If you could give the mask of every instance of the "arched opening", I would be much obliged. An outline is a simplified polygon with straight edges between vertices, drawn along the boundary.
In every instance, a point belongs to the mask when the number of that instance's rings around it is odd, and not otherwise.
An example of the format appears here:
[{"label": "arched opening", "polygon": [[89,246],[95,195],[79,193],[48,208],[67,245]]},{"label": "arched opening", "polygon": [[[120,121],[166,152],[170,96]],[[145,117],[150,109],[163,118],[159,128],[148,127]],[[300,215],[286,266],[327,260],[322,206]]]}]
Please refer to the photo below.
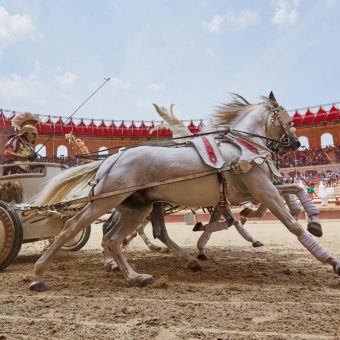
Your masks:
[{"label": "arched opening", "polygon": [[35,151],[38,155],[42,157],[46,157],[46,146],[43,145],[43,144],[39,144],[35,146]]},{"label": "arched opening", "polygon": [[108,155],[109,151],[108,153],[107,147],[103,146],[98,149],[98,154],[101,155]]},{"label": "arched opening", "polygon": [[57,152],[57,157],[62,158],[67,157],[68,155],[68,151],[66,146],[62,145],[60,145],[59,147],[58,145]]},{"label": "arched opening", "polygon": [[307,137],[306,136],[302,136],[298,138],[301,144],[300,148],[299,149],[300,151],[305,149],[309,149],[309,141]]},{"label": "arched opening", "polygon": [[321,135],[321,147],[324,148],[328,146],[334,146],[334,144],[333,135],[329,133],[323,133],[325,134]]}]

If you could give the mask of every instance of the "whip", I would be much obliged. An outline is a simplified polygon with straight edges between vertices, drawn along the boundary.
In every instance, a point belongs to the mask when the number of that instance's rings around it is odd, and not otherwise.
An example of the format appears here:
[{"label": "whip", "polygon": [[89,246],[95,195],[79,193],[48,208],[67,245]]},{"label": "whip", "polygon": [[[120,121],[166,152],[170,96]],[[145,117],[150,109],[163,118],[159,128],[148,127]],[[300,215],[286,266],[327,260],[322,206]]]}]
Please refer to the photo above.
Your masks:
[{"label": "whip", "polygon": [[[96,94],[109,80],[110,82],[110,77],[106,78],[104,78],[104,82],[94,91],[81,103],[67,119],[65,122],[65,124],[69,121],[80,108]],[[52,134],[47,140],[35,153],[38,154],[41,149],[50,141],[53,136]],[[71,134],[73,134],[73,127],[72,125]]]}]

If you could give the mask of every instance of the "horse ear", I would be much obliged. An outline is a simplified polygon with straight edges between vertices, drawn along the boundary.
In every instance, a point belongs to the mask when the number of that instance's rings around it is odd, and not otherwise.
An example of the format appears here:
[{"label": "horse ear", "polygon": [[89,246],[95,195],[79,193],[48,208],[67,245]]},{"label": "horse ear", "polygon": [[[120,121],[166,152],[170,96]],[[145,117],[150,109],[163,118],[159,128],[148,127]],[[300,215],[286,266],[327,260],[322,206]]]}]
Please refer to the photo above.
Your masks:
[{"label": "horse ear", "polygon": [[272,104],[274,107],[278,107],[279,106],[277,101],[273,93],[273,91],[271,91],[269,95],[269,99]]}]

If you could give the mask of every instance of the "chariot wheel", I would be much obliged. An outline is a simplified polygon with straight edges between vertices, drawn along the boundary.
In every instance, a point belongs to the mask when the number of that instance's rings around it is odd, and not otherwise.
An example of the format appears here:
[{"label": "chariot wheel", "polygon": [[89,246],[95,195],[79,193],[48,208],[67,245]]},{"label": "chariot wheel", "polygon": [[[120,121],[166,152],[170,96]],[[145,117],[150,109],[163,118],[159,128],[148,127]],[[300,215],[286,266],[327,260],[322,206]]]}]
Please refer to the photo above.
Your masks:
[{"label": "chariot wheel", "polygon": [[23,241],[23,227],[20,219],[18,215],[15,210],[11,209],[10,205],[3,201],[0,201],[0,270],[4,269],[11,264],[11,262],[15,259],[21,248]]},{"label": "chariot wheel", "polygon": [[72,251],[77,251],[83,248],[89,239],[89,238],[91,234],[91,225],[89,225],[80,232],[73,238],[65,244],[64,245],[62,248],[62,249]]}]

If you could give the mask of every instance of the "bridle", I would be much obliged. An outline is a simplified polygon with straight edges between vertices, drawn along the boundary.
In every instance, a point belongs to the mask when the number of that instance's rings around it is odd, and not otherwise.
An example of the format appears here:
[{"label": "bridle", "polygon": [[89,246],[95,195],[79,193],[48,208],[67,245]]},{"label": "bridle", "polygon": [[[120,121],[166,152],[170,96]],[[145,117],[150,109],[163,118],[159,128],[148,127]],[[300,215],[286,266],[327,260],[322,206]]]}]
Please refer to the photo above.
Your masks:
[{"label": "bridle", "polygon": [[270,107],[271,114],[269,117],[269,125],[266,129],[267,136],[277,120],[284,133],[280,138],[280,139],[276,141],[276,148],[280,148],[287,150],[293,147],[299,147],[300,143],[295,135],[293,136],[296,130],[295,127],[291,126],[291,119],[288,114],[286,110],[281,106]]}]

